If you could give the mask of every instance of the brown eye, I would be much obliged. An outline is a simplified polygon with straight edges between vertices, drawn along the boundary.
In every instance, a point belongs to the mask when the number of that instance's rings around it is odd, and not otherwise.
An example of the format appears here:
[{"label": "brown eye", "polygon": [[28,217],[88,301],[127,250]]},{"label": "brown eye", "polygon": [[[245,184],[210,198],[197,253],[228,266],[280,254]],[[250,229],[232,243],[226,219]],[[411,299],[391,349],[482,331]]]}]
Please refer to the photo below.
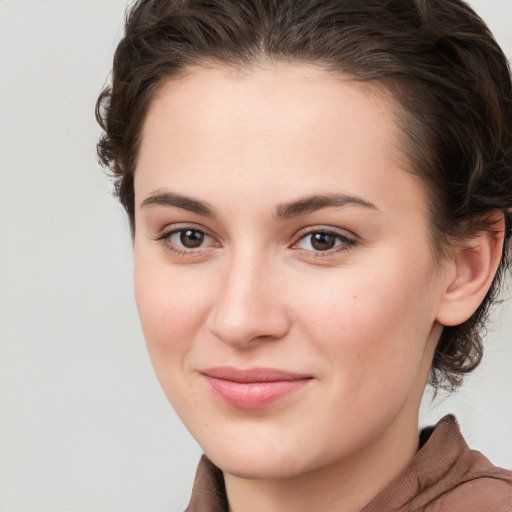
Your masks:
[{"label": "brown eye", "polygon": [[313,248],[319,251],[323,251],[331,249],[336,246],[336,242],[339,237],[333,235],[328,233],[315,233],[310,235],[311,239],[310,243]]},{"label": "brown eye", "polygon": [[203,232],[196,230],[183,230],[179,232],[179,239],[181,244],[185,247],[189,249],[200,247],[203,243],[205,239],[205,235]]},{"label": "brown eye", "polygon": [[308,233],[304,234],[298,242],[295,247],[304,250],[315,253],[327,252],[325,253],[335,252],[339,250],[348,249],[356,243],[356,241],[346,235],[340,233],[328,231],[311,231]]},{"label": "brown eye", "polygon": [[200,255],[204,255],[206,250],[222,247],[212,236],[199,229],[183,227],[170,231],[163,234],[155,240],[160,242],[164,249],[181,257],[189,256],[194,258]]}]

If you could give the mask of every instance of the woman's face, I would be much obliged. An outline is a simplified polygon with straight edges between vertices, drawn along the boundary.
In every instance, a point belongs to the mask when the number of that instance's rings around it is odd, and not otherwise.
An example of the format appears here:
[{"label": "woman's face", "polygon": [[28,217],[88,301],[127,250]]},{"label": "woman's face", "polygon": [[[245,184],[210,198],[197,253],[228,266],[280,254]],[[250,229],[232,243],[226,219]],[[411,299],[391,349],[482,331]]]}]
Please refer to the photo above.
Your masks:
[{"label": "woman's face", "polygon": [[422,186],[405,168],[389,99],[311,66],[277,64],[243,72],[221,67],[195,70],[185,77],[167,84],[157,95],[145,121],[135,178],[136,230],[134,246],[136,299],[149,352],[163,389],[180,417],[210,458],[226,472],[245,477],[280,477],[301,474],[376,449],[379,442],[399,441],[404,430],[416,429],[418,408],[441,326],[436,321],[447,279],[430,251],[426,207]]}]

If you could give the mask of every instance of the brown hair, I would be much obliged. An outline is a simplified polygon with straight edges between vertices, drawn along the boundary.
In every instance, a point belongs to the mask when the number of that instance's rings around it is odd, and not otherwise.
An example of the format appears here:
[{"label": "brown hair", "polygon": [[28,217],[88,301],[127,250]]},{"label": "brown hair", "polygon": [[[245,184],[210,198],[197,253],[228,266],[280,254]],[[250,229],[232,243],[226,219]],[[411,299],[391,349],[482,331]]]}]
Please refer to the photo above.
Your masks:
[{"label": "brown hair", "polygon": [[510,70],[507,60],[485,24],[462,0],[138,0],[127,13],[125,34],[115,53],[111,84],[102,91],[97,103],[97,119],[105,133],[98,144],[98,153],[101,163],[110,169],[115,181],[115,190],[129,217],[134,232],[134,198],[133,181],[142,126],[154,93],[167,81],[187,72],[193,66],[209,63],[248,67],[263,60],[312,63],[354,80],[370,82],[390,92],[397,106],[397,122],[404,135],[404,152],[412,165],[412,169],[424,182],[429,202],[433,252],[441,255],[449,240],[463,240],[476,230],[484,228],[487,215],[496,209],[504,212],[506,228],[505,246],[499,270],[484,301],[468,321],[456,327],[445,327],[434,357],[430,381],[433,386],[453,389],[461,383],[463,375],[473,370],[480,362],[483,350],[482,337],[488,311],[494,300],[508,260],[512,213],[512,89]]}]

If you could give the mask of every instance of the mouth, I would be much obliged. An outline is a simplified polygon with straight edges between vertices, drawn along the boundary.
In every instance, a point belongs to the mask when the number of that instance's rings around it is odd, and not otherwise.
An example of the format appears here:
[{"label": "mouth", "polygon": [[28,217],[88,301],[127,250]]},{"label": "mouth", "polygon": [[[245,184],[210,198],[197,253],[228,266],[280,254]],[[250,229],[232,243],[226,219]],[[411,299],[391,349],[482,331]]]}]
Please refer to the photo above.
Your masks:
[{"label": "mouth", "polygon": [[215,367],[204,370],[201,373],[214,397],[226,405],[242,409],[258,409],[267,407],[297,392],[306,386],[313,380],[312,376],[271,368],[259,368],[239,369],[231,367]]}]

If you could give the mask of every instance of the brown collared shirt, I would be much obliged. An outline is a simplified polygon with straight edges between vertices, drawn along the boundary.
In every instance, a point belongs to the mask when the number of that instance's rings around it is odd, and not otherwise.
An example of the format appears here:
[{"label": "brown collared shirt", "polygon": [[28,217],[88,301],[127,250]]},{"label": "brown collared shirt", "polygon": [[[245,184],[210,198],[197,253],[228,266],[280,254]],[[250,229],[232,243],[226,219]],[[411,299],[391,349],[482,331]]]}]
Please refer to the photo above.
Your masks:
[{"label": "brown collared shirt", "polygon": [[[463,438],[454,415],[446,415],[436,426],[423,429],[420,434],[420,448],[403,472],[363,508],[360,512],[512,512],[512,472],[495,466],[479,452],[470,449]],[[185,512],[227,512],[228,508],[222,471],[203,455],[197,471],[190,504]]]}]

